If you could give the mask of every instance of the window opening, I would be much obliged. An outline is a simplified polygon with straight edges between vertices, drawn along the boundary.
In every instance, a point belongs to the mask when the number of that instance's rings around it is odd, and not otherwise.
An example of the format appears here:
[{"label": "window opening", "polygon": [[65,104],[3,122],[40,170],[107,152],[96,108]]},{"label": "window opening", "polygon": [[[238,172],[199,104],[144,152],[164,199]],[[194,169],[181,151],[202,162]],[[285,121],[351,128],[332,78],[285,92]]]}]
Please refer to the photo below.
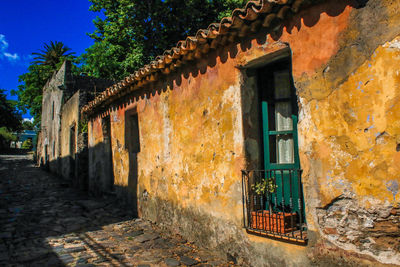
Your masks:
[{"label": "window opening", "polygon": [[125,112],[125,144],[128,151],[129,163],[128,183],[129,193],[129,198],[131,202],[131,205],[134,216],[137,216],[138,212],[137,202],[138,174],[138,157],[140,150],[140,142],[139,123],[138,114],[136,108],[130,109]]},{"label": "window opening", "polygon": [[70,160],[69,169],[69,176],[71,179],[75,179],[75,169],[76,151],[76,128],[74,123],[70,128],[69,148],[69,156]]},{"label": "window opening", "polygon": [[108,163],[105,167],[106,169],[107,181],[105,181],[106,185],[105,186],[105,190],[111,192],[109,191],[114,191],[114,182],[113,161],[112,154],[111,133],[111,125],[110,116],[107,116],[102,119],[102,126],[103,138],[105,162]]},{"label": "window opening", "polygon": [[55,153],[56,155],[55,150],[55,142],[54,140],[52,146],[53,154],[53,158],[55,158]]},{"label": "window opening", "polygon": [[140,148],[139,129],[138,116],[136,112],[135,114],[133,114],[129,115],[129,123],[130,133],[128,137],[131,140],[128,142],[129,146],[129,151],[133,153],[137,153],[140,152]]},{"label": "window opening", "polygon": [[54,100],[52,103],[52,108],[51,112],[52,116],[52,120],[54,120]]},{"label": "window opening", "polygon": [[300,165],[298,153],[297,128],[297,101],[291,73],[291,64],[290,59],[284,59],[266,66],[257,70],[261,120],[263,145],[263,170],[242,170],[245,206],[244,210],[245,226],[249,232],[272,237],[298,242],[305,243],[307,239]]}]

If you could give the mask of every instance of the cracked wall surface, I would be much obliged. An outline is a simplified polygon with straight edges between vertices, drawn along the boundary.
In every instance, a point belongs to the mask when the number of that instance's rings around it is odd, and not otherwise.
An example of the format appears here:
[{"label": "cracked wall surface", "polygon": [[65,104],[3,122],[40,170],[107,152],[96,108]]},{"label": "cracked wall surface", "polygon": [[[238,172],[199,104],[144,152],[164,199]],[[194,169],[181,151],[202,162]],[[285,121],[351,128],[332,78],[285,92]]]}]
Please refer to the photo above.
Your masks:
[{"label": "cracked wall surface", "polygon": [[[399,234],[400,132],[400,61],[400,3],[396,1],[372,1],[328,1],[310,8],[286,21],[283,27],[268,35],[261,31],[236,44],[211,52],[208,56],[140,90],[123,97],[92,118],[89,124],[90,169],[94,177],[106,164],[99,151],[102,141],[102,117],[109,116],[111,124],[112,163],[116,186],[136,195],[139,215],[164,225],[203,245],[212,247],[254,266],[306,266],[318,263],[324,266],[345,265],[349,266],[399,264]],[[298,98],[299,114],[298,137],[309,239],[308,245],[304,247],[249,235],[242,230],[241,169],[259,167],[262,157],[257,109],[257,84],[255,75],[246,69],[264,65],[273,59],[267,56],[289,49],[291,55],[293,76]],[[140,150],[133,158],[127,148],[126,113],[133,109],[138,115]]]}]

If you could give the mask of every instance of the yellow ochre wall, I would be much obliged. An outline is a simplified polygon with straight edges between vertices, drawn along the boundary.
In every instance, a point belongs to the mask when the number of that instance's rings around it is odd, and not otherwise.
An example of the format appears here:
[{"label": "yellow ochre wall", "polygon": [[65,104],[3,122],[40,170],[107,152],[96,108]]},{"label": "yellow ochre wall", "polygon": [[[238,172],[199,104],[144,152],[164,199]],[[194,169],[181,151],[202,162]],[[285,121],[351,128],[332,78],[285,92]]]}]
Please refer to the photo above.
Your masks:
[{"label": "yellow ochre wall", "polygon": [[[171,76],[171,80],[155,83],[152,88],[142,89],[121,103],[91,118],[89,125],[89,147],[101,145],[101,116],[110,113],[114,176],[117,187],[128,187],[130,169],[125,137],[125,111],[135,108],[139,117],[140,151],[137,155],[138,176],[137,189],[139,215],[181,232],[188,238],[229,253],[248,264],[259,266],[275,261],[287,266],[309,265],[314,260],[324,258],[339,261],[337,255],[342,255],[343,264],[356,263],[360,265],[374,263],[398,264],[400,260],[397,237],[389,234],[399,230],[396,221],[400,216],[399,206],[400,160],[400,17],[400,4],[396,1],[383,1],[371,0],[364,6],[357,6],[354,1],[329,1],[306,10],[285,23],[283,28],[265,38],[261,33],[210,55],[208,59]],[[246,168],[249,160],[246,156],[247,143],[244,129],[251,126],[244,113],[246,102],[242,97],[244,90],[255,90],[246,86],[246,75],[242,70],[253,61],[289,46],[292,54],[293,76],[298,97],[299,113],[298,129],[300,157],[310,241],[308,246],[304,247],[251,237],[242,231],[242,209],[241,170]]]}]

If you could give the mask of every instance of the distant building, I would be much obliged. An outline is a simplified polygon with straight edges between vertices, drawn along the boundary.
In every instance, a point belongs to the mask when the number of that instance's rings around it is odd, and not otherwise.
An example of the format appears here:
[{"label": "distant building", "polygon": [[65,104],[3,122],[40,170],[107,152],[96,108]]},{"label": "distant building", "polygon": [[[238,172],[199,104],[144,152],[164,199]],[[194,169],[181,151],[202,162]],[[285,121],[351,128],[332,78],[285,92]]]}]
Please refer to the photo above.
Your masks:
[{"label": "distant building", "polygon": [[15,137],[16,135],[17,141],[11,141],[10,147],[13,148],[21,148],[23,143],[27,140],[30,139],[34,149],[36,145],[35,141],[36,143],[37,137],[36,139],[37,134],[36,131],[32,130],[22,130],[24,131],[12,133]]},{"label": "distant building", "polygon": [[41,129],[38,140],[37,153],[38,164],[47,167],[50,171],[58,174],[73,184],[83,188],[87,188],[87,123],[81,119],[80,109],[108,86],[112,85],[111,81],[84,76],[79,76],[71,74],[71,62],[66,61],[61,67],[44,86],[43,91]]}]

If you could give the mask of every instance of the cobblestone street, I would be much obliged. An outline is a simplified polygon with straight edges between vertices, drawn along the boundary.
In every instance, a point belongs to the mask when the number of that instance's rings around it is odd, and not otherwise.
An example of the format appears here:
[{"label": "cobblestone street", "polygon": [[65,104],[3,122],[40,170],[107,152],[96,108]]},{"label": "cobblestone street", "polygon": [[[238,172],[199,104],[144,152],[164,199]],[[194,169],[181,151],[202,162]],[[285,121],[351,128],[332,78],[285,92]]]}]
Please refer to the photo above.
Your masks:
[{"label": "cobblestone street", "polygon": [[118,205],[118,201],[112,197],[107,197],[99,199],[91,198],[85,193],[70,187],[60,179],[34,166],[28,155],[0,155],[0,266],[195,266],[233,266],[219,258],[213,252],[200,249],[178,235],[162,232],[154,225],[141,219],[134,219],[125,206]]}]

